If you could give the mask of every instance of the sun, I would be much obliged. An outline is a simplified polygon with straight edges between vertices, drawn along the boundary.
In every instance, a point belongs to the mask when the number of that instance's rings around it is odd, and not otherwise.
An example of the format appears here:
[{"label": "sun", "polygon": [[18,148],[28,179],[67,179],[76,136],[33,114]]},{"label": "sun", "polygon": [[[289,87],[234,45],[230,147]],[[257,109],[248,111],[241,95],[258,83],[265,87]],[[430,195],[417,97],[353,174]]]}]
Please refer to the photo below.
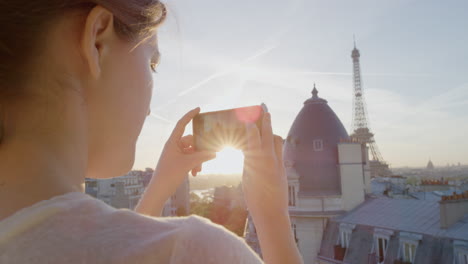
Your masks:
[{"label": "sun", "polygon": [[224,149],[217,153],[216,158],[203,164],[202,174],[242,174],[244,158],[242,151],[241,151],[228,146],[224,148]]}]

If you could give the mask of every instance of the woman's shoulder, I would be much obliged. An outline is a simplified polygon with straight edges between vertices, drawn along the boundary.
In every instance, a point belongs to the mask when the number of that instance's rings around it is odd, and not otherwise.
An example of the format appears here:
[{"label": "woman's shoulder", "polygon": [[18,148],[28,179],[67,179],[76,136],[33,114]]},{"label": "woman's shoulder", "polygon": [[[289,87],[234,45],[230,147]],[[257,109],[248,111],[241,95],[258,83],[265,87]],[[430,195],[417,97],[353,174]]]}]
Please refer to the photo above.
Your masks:
[{"label": "woman's shoulder", "polygon": [[[214,223],[205,218],[194,215],[183,217],[154,217],[143,215],[128,209],[116,209],[101,201],[85,194],[77,193],[71,193],[41,202],[22,210],[5,220],[0,222],[0,231],[4,234],[0,239],[0,263],[22,263],[29,259],[35,258],[38,263],[44,263],[51,259],[60,259],[64,263],[170,263],[174,264],[185,263],[262,263],[258,257],[242,239],[222,226]],[[24,254],[20,253],[23,248],[32,249]]]},{"label": "woman's shoulder", "polygon": [[96,231],[92,236],[96,240],[100,240],[100,244],[108,245],[117,252],[116,257],[121,261],[126,258],[130,258],[129,263],[139,258],[139,263],[152,263],[145,260],[158,260],[165,263],[261,263],[260,259],[252,249],[238,236],[224,227],[198,215],[192,215],[181,217],[154,217],[140,214],[132,210],[126,209],[115,209],[96,199],[94,203],[100,208],[97,215],[92,216],[96,222],[94,230]]},{"label": "woman's shoulder", "polygon": [[173,259],[174,263],[262,263],[260,259],[254,251],[247,245],[243,239],[219,224],[215,224],[208,219],[195,215],[177,218],[168,218],[167,221],[181,221],[181,225],[179,239],[174,246]]},{"label": "woman's shoulder", "polygon": [[[184,263],[262,263],[260,259],[254,251],[246,244],[244,240],[222,226],[214,223],[208,219],[195,215],[191,215],[183,217],[153,217],[142,215],[130,210],[122,209],[114,211],[112,219],[114,223],[113,227],[116,231],[122,228],[126,228],[127,232],[124,232],[122,239],[129,239],[134,242],[127,241],[127,243],[135,243],[141,245],[134,248],[140,253],[136,254],[147,259],[156,260],[164,260],[165,263],[171,263],[175,264]],[[148,263],[142,260],[138,263]]]}]

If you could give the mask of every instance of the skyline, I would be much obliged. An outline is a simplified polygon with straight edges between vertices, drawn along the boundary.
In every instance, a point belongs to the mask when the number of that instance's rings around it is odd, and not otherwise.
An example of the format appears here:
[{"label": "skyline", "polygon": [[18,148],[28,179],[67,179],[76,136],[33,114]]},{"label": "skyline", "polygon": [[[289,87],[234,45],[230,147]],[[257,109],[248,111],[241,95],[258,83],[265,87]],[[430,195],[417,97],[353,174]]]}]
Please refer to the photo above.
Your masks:
[{"label": "skyline", "polygon": [[201,107],[202,112],[265,103],[270,108],[274,132],[285,138],[294,119],[316,83],[320,97],[326,99],[350,134],[352,111],[352,61],[350,57],[355,33],[357,47],[360,51],[364,94],[368,109],[371,129],[384,159],[393,167],[424,167],[430,158],[436,165],[443,166],[448,163],[468,163],[468,143],[465,138],[468,128],[468,119],[464,115],[468,108],[468,49],[468,36],[463,31],[468,27],[468,20],[463,13],[468,4],[460,1],[449,6],[433,1],[385,1],[378,4],[368,1],[356,1],[352,3],[291,1],[289,6],[279,1],[233,2],[209,0],[199,4],[184,0],[166,2],[169,7],[168,22],[160,29],[159,38],[162,60],[156,76],[151,105],[152,116],[148,116],[137,143],[134,169],[154,168],[163,146],[176,121],[187,111],[197,106]]}]

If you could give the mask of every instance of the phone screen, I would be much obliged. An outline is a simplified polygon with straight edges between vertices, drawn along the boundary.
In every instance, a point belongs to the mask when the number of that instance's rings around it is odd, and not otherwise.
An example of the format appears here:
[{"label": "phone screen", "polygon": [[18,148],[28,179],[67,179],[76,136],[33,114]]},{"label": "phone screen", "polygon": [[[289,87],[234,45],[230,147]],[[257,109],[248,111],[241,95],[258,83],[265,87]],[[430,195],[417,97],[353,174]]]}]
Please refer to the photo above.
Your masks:
[{"label": "phone screen", "polygon": [[196,150],[209,150],[217,152],[228,146],[238,149],[242,149],[246,147],[247,144],[246,131],[245,127],[246,123],[255,123],[261,133],[262,122],[264,110],[263,110],[262,106],[247,106],[249,107],[244,107],[218,111],[202,113],[198,114],[193,120],[193,131]]}]

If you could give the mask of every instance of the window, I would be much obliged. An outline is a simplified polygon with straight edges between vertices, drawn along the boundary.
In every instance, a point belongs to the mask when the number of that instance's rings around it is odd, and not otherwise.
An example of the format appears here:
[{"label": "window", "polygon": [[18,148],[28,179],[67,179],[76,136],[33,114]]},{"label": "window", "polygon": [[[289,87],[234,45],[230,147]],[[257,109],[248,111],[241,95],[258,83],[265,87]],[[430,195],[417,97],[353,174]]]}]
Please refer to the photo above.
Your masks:
[{"label": "window", "polygon": [[468,264],[468,252],[466,251],[464,252],[457,252],[457,254],[455,256],[457,262],[455,263],[460,264]]},{"label": "window", "polygon": [[288,186],[289,205],[290,206],[294,206],[296,205],[295,194],[295,186]]},{"label": "window", "polygon": [[386,253],[388,247],[388,243],[390,238],[393,234],[393,231],[384,229],[377,229],[377,227],[374,231],[374,241],[372,251],[372,253],[374,253],[376,257],[377,263],[383,263],[385,259]]},{"label": "window", "polygon": [[354,224],[342,223],[340,223],[339,228],[339,234],[338,238],[334,247],[334,259],[336,260],[343,261],[346,254],[347,249],[348,247],[349,249],[352,232],[354,230],[355,226]]},{"label": "window", "polygon": [[468,242],[455,240],[453,243],[454,245],[454,264],[468,264]]},{"label": "window", "polygon": [[339,232],[340,232],[338,244],[340,244],[342,248],[349,248],[349,245],[351,237],[352,231],[354,230],[355,226],[354,224],[341,223],[339,227]]},{"label": "window", "polygon": [[323,141],[320,139],[315,139],[317,140],[313,140],[313,147],[314,151],[322,151],[323,149]]},{"label": "window", "polygon": [[377,258],[378,256],[379,263],[383,263],[383,262],[385,258],[386,251],[388,243],[388,239],[382,237],[378,237],[376,240],[376,251],[375,251]]},{"label": "window", "polygon": [[402,256],[403,261],[413,263],[416,249],[417,245],[412,243],[403,243]]},{"label": "window", "polygon": [[341,242],[341,246],[345,248],[349,248],[349,243],[351,235],[351,232],[342,232]]},{"label": "window", "polygon": [[399,250],[398,257],[402,261],[410,263],[414,263],[414,260],[417,248],[418,245],[420,240],[422,240],[422,235],[418,234],[411,233],[405,232],[400,232]]}]

